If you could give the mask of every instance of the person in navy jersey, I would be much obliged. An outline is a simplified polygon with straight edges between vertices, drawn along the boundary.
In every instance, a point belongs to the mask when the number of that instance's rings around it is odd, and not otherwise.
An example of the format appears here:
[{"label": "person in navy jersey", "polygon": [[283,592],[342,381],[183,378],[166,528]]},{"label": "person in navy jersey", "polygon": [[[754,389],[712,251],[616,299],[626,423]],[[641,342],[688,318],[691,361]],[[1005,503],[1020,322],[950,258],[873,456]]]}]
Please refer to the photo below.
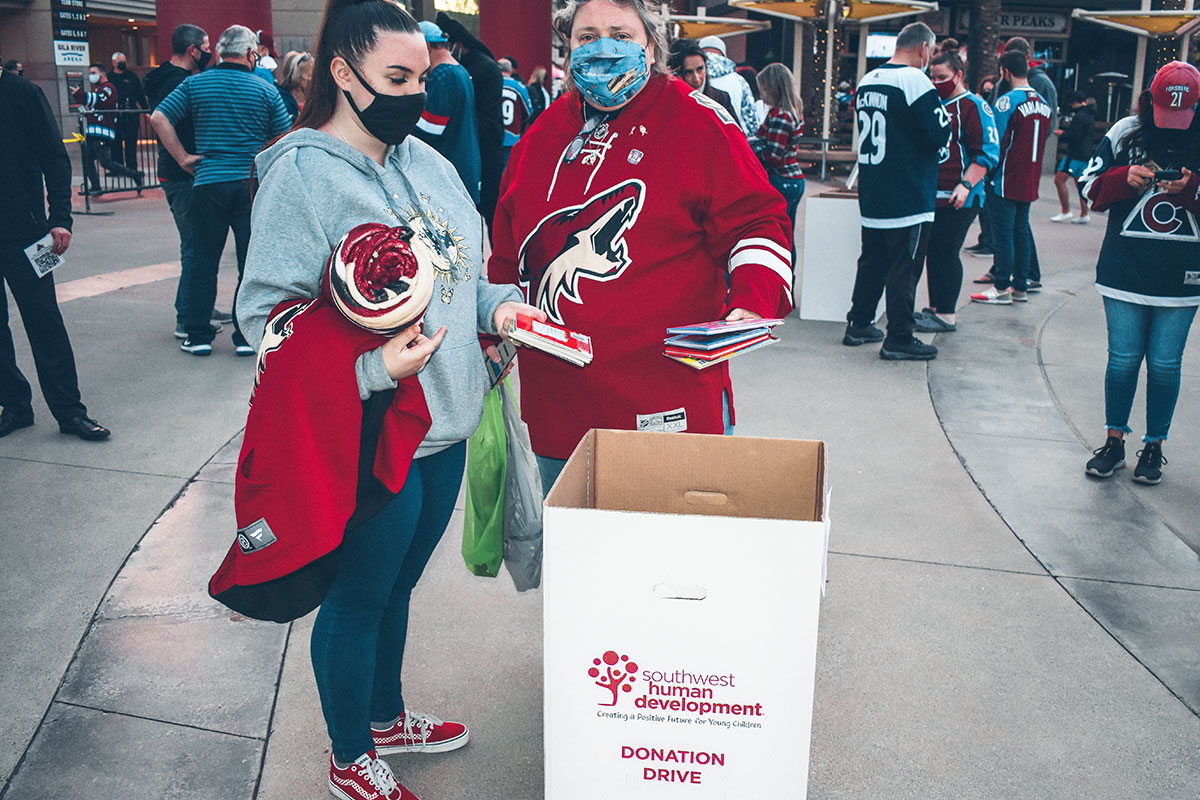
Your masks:
[{"label": "person in navy jersey", "polygon": [[1085,196],[1097,211],[1109,211],[1105,236],[1098,259],[1096,286],[1103,299],[1108,333],[1108,360],[1104,386],[1107,440],[1085,467],[1088,474],[1105,479],[1124,465],[1124,436],[1131,433],[1129,419],[1142,361],[1146,361],[1146,431],[1133,480],[1154,485],[1162,479],[1162,443],[1167,437],[1180,388],[1182,357],[1200,298],[1200,120],[1195,113],[1200,96],[1200,70],[1177,60],[1162,67],[1140,99],[1137,114],[1118,121],[1103,138],[1081,179]]},{"label": "person in navy jersey", "polygon": [[934,86],[950,118],[951,140],[940,156],[935,216],[931,231],[926,263],[928,293],[931,305],[916,316],[916,329],[925,332],[947,332],[956,330],[956,308],[963,279],[960,251],[968,230],[984,202],[984,176],[997,163],[999,156],[999,137],[991,108],[981,97],[968,91],[964,83],[964,64],[958,53],[959,46],[957,40],[949,39],[942,44],[942,51],[932,61],[930,74]]},{"label": "person in navy jersey", "polygon": [[1046,142],[1051,130],[1052,108],[1030,85],[1027,78],[1029,67],[1024,53],[1009,51],[1000,58],[1001,75],[1013,88],[997,99],[995,107],[997,129],[1001,131],[1000,161],[992,174],[992,195],[987,198],[992,222],[995,253],[993,286],[972,296],[973,301],[988,304],[1010,304],[1027,300],[1027,282],[1031,273],[1032,237],[1028,222],[1030,205],[1037,197]]},{"label": "person in navy jersey", "polygon": [[426,81],[427,103],[413,134],[432,147],[453,164],[472,198],[478,205],[481,191],[481,153],[477,133],[473,82],[468,72],[451,54],[449,40],[440,26],[424,20],[420,24],[433,68]]},{"label": "person in navy jersey", "polygon": [[[898,34],[894,58],[864,76],[854,96],[858,125],[859,206],[862,219],[862,248],[843,344],[851,346],[882,341],[881,358],[892,360],[928,360],[936,357],[938,349],[915,338],[913,305],[919,266],[923,263],[934,214],[939,152],[950,142],[950,121],[925,71],[934,55],[935,36],[924,23],[911,23]],[[879,300],[886,288],[887,336],[873,324]]]}]

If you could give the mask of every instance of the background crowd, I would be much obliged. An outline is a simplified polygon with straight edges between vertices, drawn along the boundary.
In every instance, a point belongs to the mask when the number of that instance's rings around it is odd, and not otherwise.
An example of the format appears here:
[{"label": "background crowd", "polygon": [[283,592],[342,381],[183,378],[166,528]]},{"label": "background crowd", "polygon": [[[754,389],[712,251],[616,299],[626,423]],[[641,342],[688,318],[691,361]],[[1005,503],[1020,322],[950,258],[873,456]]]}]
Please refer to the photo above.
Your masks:
[{"label": "background crowd", "polygon": [[[515,58],[498,56],[447,14],[419,22],[387,0],[329,0],[314,52],[276,53],[270,33],[233,24],[211,43],[206,30],[185,23],[173,31],[171,59],[138,81],[116,52],[111,73],[94,64],[76,97],[87,109],[83,168],[97,186],[99,167],[141,186],[134,131],[116,111],[146,108],[159,143],[158,176],[179,233],[181,264],[174,333],[184,354],[207,357],[224,325],[231,325],[234,353],[264,361],[264,339],[282,303],[321,297],[331,247],[357,224],[402,226],[431,252],[437,284],[422,323],[356,351],[340,374],[357,421],[340,444],[352,449],[361,473],[350,500],[374,490],[374,444],[405,387],[423,392],[432,421],[391,469],[407,479],[352,528],[313,631],[312,660],[332,747],[329,787],[338,796],[410,798],[379,755],[456,749],[468,741],[468,727],[405,708],[400,683],[410,595],[451,516],[470,436],[480,419],[488,377],[479,353],[522,316],[589,333],[596,357],[584,371],[534,351],[521,356],[522,407],[544,489],[553,483],[582,434],[592,427],[731,433],[736,420],[729,369],[694,370],[661,358],[662,331],[683,322],[784,317],[792,308],[797,213],[805,191],[803,103],[789,68],[739,69],[718,37],[669,42],[659,14],[640,0],[570,0],[553,22],[567,55],[561,77],[539,64],[525,81]],[[1142,363],[1147,364],[1147,428],[1133,480],[1159,483],[1187,337],[1200,297],[1196,253],[1200,204],[1200,71],[1179,61],[1160,68],[1132,113],[1100,138],[1088,98],[1073,90],[1060,95],[1021,37],[1005,42],[998,71],[972,90],[965,83],[967,48],[914,22],[896,36],[894,56],[837,94],[857,129],[853,175],[861,224],[860,254],[842,342],[850,348],[876,342],[885,361],[924,361],[939,352],[915,333],[954,334],[964,278],[960,252],[977,218],[981,237],[968,251],[993,261],[970,301],[998,308],[1025,303],[1042,288],[1043,274],[1029,219],[1053,131],[1064,149],[1054,168],[1060,222],[1088,223],[1092,211],[1110,211],[1096,272],[1109,332],[1103,445],[1084,466],[1089,475],[1106,479],[1123,466],[1130,413]],[[94,441],[110,435],[84,408],[51,276],[34,277],[23,249],[46,235],[60,255],[70,246],[70,162],[44,95],[19,75],[20,64],[0,77],[0,158],[6,228],[0,266],[25,320],[42,389],[63,433]],[[17,368],[5,302],[0,358],[0,437],[33,424],[31,387]],[[232,230],[239,282],[230,313],[215,308],[219,262]],[[255,484],[288,483],[287,470],[271,469],[246,444],[238,476]],[[299,390],[307,396],[337,382],[323,372]],[[931,306],[914,308],[923,272]],[[886,304],[886,330],[876,327],[880,300]]]}]

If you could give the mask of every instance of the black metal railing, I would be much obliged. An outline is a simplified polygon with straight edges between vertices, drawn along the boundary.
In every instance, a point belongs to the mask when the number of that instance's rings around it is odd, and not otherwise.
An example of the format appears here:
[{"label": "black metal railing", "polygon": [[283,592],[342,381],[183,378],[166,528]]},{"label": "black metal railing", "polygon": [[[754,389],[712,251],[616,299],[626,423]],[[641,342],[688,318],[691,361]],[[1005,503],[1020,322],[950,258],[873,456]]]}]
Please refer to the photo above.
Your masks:
[{"label": "black metal railing", "polygon": [[130,110],[106,110],[101,113],[107,122],[116,124],[107,128],[115,133],[115,139],[96,134],[88,135],[88,113],[80,112],[78,117],[83,177],[82,194],[85,199],[85,208],[90,211],[90,198],[107,194],[159,188],[157,169],[158,140],[148,118],[150,111],[134,109]]}]

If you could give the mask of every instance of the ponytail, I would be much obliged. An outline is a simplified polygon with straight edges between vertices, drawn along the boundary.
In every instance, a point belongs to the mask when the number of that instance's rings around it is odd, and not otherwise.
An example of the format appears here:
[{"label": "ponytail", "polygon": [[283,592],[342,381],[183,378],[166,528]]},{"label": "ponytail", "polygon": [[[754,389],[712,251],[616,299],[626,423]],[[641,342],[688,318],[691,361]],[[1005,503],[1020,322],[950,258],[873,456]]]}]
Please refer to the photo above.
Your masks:
[{"label": "ponytail", "polygon": [[340,93],[331,73],[332,59],[340,56],[357,67],[375,46],[380,32],[421,34],[418,23],[404,8],[392,0],[328,0],[314,49],[315,62],[309,91],[303,108],[295,124],[295,128],[318,128],[328,122],[337,107],[337,98]]},{"label": "ponytail", "polygon": [[956,74],[964,71],[964,63],[958,51],[959,46],[957,41],[953,39],[947,39],[943,43],[939,51],[931,60],[930,65],[940,65],[945,64]]}]

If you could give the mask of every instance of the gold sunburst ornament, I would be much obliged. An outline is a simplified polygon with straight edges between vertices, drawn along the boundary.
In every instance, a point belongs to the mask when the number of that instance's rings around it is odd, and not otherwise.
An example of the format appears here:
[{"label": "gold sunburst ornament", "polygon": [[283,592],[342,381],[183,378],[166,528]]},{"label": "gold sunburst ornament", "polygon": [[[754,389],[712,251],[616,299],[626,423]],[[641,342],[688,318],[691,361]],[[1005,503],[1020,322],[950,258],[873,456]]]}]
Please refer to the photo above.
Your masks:
[{"label": "gold sunburst ornament", "polygon": [[[454,284],[470,280],[468,248],[464,238],[444,215],[444,208],[434,211],[427,206],[424,213],[411,203],[404,215],[406,221],[420,239],[432,251],[435,280],[441,284],[441,298],[444,303],[451,303],[454,290]],[[429,199],[422,195],[422,201]]]}]

